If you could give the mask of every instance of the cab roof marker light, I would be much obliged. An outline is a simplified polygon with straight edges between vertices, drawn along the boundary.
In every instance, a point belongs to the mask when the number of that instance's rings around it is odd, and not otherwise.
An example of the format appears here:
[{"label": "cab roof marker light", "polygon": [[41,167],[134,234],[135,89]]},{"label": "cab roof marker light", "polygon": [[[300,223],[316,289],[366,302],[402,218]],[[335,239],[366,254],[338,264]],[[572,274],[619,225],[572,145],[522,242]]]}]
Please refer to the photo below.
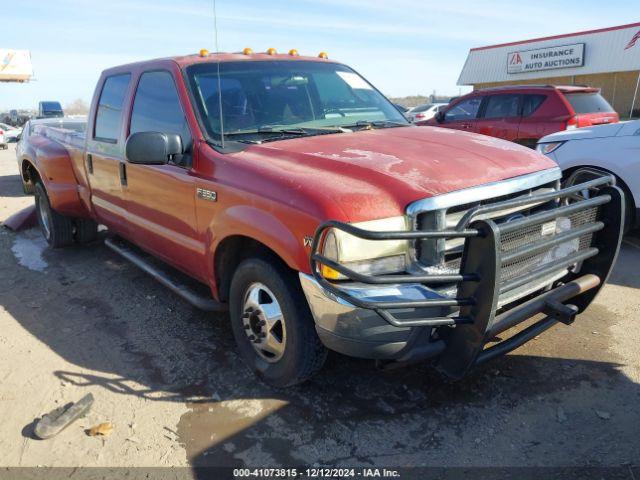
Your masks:
[{"label": "cab roof marker light", "polygon": [[292,49],[288,51],[289,55],[294,56],[298,56],[299,54],[297,50],[298,49]]},{"label": "cab roof marker light", "polygon": [[268,49],[266,53],[269,55],[275,55],[277,54],[277,50],[274,48],[272,47]]},{"label": "cab roof marker light", "polygon": [[324,59],[328,59],[328,54],[325,52],[323,51],[318,54],[318,57]]},{"label": "cab roof marker light", "polygon": [[245,47],[242,52],[245,55],[251,55],[253,54],[253,50],[249,47]]},{"label": "cab roof marker light", "polygon": [[209,55],[209,51],[208,50],[203,48],[199,52],[199,56],[202,57],[207,57]]}]

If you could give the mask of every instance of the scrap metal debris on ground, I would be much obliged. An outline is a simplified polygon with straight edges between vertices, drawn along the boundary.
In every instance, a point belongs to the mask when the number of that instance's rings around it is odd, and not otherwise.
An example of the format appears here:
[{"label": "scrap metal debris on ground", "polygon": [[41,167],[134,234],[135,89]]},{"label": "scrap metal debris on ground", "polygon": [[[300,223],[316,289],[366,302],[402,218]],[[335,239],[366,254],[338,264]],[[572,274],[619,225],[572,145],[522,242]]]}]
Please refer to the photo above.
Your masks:
[{"label": "scrap metal debris on ground", "polygon": [[56,435],[76,420],[86,414],[92,406],[94,398],[90,392],[77,402],[71,402],[64,406],[55,409],[42,417],[36,424],[34,430],[35,435],[41,439],[47,439]]}]

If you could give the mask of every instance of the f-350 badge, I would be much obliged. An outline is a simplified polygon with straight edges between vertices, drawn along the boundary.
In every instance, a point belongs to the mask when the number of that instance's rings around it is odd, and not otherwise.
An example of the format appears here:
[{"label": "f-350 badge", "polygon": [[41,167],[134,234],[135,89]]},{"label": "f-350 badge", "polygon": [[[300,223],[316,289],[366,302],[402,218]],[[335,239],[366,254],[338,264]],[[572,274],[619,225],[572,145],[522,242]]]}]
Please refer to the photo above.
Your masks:
[{"label": "f-350 badge", "polygon": [[197,190],[197,197],[206,200],[214,202],[218,201],[217,200],[217,193],[214,191],[198,187]]}]

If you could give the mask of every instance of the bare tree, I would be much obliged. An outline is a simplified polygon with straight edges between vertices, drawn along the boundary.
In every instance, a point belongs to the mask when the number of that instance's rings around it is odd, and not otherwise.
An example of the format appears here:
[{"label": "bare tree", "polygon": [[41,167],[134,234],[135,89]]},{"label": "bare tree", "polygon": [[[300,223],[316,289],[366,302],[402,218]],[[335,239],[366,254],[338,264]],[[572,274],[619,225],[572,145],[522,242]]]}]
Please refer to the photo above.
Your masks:
[{"label": "bare tree", "polygon": [[86,115],[89,110],[89,106],[84,100],[79,98],[66,105],[64,109],[66,115]]}]

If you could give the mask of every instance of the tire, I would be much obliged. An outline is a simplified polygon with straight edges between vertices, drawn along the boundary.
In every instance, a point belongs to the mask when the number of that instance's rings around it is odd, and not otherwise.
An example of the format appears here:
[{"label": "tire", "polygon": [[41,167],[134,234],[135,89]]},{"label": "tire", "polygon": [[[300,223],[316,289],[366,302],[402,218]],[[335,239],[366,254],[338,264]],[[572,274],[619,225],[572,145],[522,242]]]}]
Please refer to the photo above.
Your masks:
[{"label": "tire", "polygon": [[[241,263],[234,274],[230,290],[230,313],[233,332],[240,354],[244,361],[264,382],[276,387],[286,387],[302,383],[314,375],[323,365],[327,355],[327,351],[320,341],[315,330],[314,322],[305,297],[296,275],[285,266],[274,260],[258,258],[250,258]],[[281,325],[272,321],[278,308],[282,315]],[[269,343],[276,344],[276,349],[267,348]],[[253,299],[258,298],[257,306]]]},{"label": "tire", "polygon": [[98,237],[98,224],[90,219],[75,219],[75,239],[77,243],[82,244],[87,244],[96,241]]},{"label": "tire", "polygon": [[[623,191],[625,200],[625,213],[623,221],[623,234],[627,234],[632,229],[634,225],[635,207],[632,194],[626,185],[617,175],[605,170],[600,170],[604,175],[612,175],[615,177],[617,186]],[[596,178],[598,177],[589,170],[585,170],[583,174],[581,171],[580,175],[576,176],[576,184],[578,181],[585,182]],[[579,172],[583,169],[578,168],[571,173]],[[594,168],[590,170],[599,170]]]},{"label": "tire", "polygon": [[74,238],[74,225],[73,220],[54,211],[51,207],[45,188],[41,183],[37,183],[35,189],[35,200],[37,216],[39,225],[45,239],[52,248],[59,248],[73,244]]},{"label": "tire", "polygon": [[634,223],[635,211],[635,208],[632,195],[630,191],[623,185],[619,184],[623,191],[625,195],[625,212],[623,228],[623,232],[625,235],[630,232],[633,228],[635,223],[637,225],[637,218]]}]

